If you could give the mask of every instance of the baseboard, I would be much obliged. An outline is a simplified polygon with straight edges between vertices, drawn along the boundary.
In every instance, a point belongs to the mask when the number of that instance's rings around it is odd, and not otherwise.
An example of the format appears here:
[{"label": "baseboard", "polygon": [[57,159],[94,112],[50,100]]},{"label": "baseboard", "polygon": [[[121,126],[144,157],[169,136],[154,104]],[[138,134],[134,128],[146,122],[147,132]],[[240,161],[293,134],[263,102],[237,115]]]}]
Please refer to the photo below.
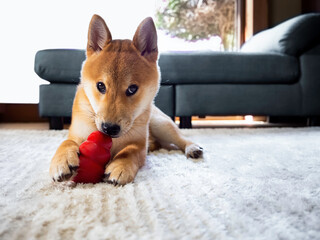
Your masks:
[{"label": "baseboard", "polygon": [[0,122],[9,122],[7,123],[16,122],[47,122],[48,120],[49,119],[39,117],[39,113],[38,108],[38,104],[0,104]]}]

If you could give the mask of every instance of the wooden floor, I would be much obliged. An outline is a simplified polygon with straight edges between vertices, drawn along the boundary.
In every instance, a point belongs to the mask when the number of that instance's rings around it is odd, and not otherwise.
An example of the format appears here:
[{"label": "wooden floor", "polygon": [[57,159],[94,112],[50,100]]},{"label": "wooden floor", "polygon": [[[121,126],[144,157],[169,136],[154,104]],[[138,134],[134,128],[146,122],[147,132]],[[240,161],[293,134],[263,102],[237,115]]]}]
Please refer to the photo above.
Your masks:
[{"label": "wooden floor", "polygon": [[45,123],[0,123],[0,129],[13,129],[30,130],[48,130],[49,128],[49,123],[43,122]]}]

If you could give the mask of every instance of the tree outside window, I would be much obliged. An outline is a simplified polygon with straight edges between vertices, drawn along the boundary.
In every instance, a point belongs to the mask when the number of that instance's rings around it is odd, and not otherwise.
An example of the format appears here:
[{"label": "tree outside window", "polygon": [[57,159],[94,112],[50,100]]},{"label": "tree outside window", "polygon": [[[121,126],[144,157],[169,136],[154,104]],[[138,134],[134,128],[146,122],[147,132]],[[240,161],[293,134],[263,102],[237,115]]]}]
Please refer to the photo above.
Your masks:
[{"label": "tree outside window", "polygon": [[158,29],[163,31],[168,35],[182,39],[186,41],[193,42],[200,40],[208,39],[219,36],[221,39],[222,50],[230,51],[235,49],[236,45],[235,22],[235,0],[162,0],[157,8],[156,12],[155,21]]}]

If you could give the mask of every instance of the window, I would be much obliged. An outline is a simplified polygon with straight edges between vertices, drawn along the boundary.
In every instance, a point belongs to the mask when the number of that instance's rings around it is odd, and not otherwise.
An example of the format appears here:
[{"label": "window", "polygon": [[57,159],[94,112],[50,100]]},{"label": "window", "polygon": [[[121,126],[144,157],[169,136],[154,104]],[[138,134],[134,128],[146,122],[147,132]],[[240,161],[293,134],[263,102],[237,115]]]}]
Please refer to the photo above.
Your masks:
[{"label": "window", "polygon": [[236,49],[236,33],[235,29],[236,23],[235,19],[236,8],[236,4],[235,0],[167,0],[159,2],[156,12],[155,17],[160,39],[160,43],[163,43],[162,48],[164,50],[200,50],[231,51]]},{"label": "window", "polygon": [[[129,0],[115,1],[94,0],[90,1],[80,0],[58,0],[54,1],[34,0],[27,1],[21,0],[0,2],[0,26],[2,33],[0,43],[2,47],[1,56],[0,103],[38,103],[39,85],[48,83],[39,78],[34,72],[34,58],[37,50],[52,48],[73,48],[84,49],[86,45],[89,22],[93,14],[98,14],[104,18],[114,38],[123,38],[132,39],[135,31],[140,22],[147,16],[153,16],[159,31],[159,51],[178,50],[231,50],[235,48],[234,27],[234,4],[234,0],[167,0],[139,0],[135,1]],[[169,25],[171,21],[175,21],[173,25]],[[228,24],[224,25],[227,20]]]}]

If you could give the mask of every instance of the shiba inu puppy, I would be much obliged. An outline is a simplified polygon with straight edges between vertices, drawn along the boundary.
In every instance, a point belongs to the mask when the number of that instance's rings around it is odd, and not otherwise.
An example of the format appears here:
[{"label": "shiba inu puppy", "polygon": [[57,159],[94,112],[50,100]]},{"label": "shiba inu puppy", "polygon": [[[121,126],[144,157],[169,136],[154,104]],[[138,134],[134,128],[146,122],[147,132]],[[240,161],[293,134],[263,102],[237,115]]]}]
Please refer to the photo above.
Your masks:
[{"label": "shiba inu puppy", "polygon": [[67,180],[75,174],[79,165],[79,146],[88,136],[92,132],[98,130],[113,138],[113,145],[111,151],[111,162],[106,166],[104,182],[122,185],[133,181],[140,167],[144,165],[148,149],[153,150],[167,144],[173,144],[186,153],[186,157],[197,158],[202,156],[202,148],[183,137],[173,121],[152,103],[158,91],[160,83],[160,76],[157,63],[158,56],[157,37],[155,26],[151,18],[146,18],[138,27],[132,40],[113,40],[110,32],[104,20],[99,15],[94,15],[90,23],[86,53],[87,57],[82,67],[81,74],[81,81],[77,89],[72,111],[72,120],[68,137],[58,148],[51,162],[50,174],[54,181],[62,181]]}]

